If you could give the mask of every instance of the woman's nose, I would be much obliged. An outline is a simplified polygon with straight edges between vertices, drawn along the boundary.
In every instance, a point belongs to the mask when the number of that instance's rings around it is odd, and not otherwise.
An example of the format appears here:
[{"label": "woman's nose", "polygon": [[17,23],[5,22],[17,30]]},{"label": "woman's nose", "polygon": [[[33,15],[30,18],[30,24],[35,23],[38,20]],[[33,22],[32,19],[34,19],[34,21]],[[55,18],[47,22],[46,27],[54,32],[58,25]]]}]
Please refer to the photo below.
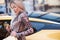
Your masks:
[{"label": "woman's nose", "polygon": [[16,11],[18,9],[15,8],[12,10]]}]

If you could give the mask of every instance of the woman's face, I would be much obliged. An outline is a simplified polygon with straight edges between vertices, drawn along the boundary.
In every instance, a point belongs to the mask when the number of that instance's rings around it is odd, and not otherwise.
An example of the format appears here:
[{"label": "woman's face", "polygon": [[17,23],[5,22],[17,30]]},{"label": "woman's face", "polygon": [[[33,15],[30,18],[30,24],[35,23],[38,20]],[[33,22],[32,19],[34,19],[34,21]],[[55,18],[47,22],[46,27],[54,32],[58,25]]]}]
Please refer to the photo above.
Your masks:
[{"label": "woman's face", "polygon": [[20,12],[22,12],[22,8],[21,10],[16,4],[12,3],[10,4],[12,5],[10,5],[12,9],[13,9],[17,16],[19,13]]}]

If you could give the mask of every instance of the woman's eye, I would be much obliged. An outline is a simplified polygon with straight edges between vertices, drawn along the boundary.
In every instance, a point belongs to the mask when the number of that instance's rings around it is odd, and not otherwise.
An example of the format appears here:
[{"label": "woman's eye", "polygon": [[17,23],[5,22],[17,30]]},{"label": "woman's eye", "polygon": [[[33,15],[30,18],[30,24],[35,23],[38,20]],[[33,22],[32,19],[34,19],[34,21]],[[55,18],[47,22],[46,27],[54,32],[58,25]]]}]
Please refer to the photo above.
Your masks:
[{"label": "woman's eye", "polygon": [[13,6],[13,8],[16,8],[16,6]]}]

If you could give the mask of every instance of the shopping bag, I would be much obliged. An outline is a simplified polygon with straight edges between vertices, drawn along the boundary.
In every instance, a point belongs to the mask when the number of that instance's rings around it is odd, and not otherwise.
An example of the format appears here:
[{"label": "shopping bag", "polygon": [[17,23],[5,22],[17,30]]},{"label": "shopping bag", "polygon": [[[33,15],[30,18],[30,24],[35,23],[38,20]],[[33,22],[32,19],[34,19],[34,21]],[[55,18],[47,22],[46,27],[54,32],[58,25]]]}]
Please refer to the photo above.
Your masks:
[{"label": "shopping bag", "polygon": [[12,36],[7,36],[9,37],[2,39],[5,40],[18,40],[16,37]]}]

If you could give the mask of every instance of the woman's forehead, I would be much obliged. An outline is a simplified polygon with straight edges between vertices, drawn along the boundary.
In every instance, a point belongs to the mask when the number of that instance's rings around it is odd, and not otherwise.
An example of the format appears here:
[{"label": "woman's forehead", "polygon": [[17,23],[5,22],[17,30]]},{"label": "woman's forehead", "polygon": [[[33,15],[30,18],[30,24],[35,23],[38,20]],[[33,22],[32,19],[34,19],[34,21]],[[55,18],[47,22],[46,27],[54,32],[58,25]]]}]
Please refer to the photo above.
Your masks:
[{"label": "woman's forehead", "polygon": [[12,3],[13,4],[10,4],[11,9],[12,8],[16,7],[16,5]]},{"label": "woman's forehead", "polygon": [[10,6],[16,6],[16,4],[12,3],[11,2]]}]

